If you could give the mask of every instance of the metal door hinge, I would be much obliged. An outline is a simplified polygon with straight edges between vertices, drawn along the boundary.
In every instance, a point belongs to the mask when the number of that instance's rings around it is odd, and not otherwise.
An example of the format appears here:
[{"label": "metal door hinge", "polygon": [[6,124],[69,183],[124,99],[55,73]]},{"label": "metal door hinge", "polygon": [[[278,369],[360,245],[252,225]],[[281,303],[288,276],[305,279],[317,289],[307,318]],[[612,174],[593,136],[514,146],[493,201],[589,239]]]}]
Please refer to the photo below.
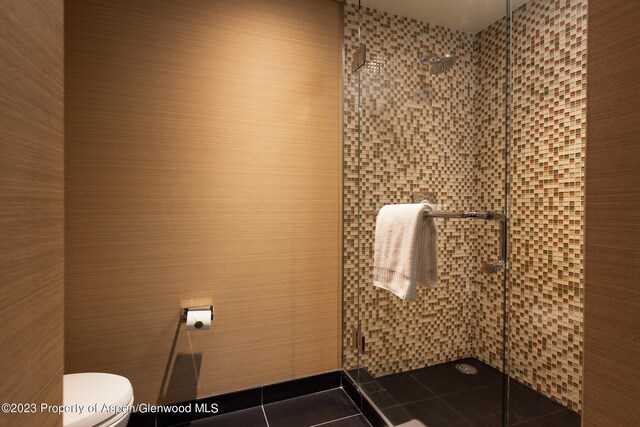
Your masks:
[{"label": "metal door hinge", "polygon": [[356,328],[352,328],[352,344],[353,346],[358,352],[363,353],[365,352],[365,337],[360,330]]},{"label": "metal door hinge", "polygon": [[356,71],[366,63],[366,45],[362,44],[361,44],[356,51],[353,56],[352,67],[352,72]]}]

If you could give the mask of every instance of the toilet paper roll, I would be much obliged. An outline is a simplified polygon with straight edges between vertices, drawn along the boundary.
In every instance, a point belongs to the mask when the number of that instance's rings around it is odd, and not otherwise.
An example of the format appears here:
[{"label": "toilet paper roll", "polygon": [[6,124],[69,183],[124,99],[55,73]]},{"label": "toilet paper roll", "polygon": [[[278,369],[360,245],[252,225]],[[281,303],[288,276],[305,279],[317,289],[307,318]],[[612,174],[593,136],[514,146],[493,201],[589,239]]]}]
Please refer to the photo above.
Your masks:
[{"label": "toilet paper roll", "polygon": [[211,321],[212,313],[210,309],[204,310],[193,310],[189,309],[187,313],[187,331],[198,331],[209,330],[211,326]]}]

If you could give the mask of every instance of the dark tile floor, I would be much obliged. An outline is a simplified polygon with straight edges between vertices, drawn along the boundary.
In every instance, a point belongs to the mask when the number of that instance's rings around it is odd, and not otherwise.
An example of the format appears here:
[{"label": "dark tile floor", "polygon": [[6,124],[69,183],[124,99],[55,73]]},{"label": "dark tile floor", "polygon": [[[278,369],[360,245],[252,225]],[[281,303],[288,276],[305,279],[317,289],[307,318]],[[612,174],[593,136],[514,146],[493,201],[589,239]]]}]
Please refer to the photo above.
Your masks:
[{"label": "dark tile floor", "polygon": [[[392,375],[361,383],[362,389],[367,395],[394,425],[420,426],[441,427],[471,426],[476,427],[500,427],[502,422],[503,382],[505,375],[475,359],[465,359],[458,361],[434,366],[400,374]],[[510,425],[521,427],[580,427],[580,416],[516,381],[510,380]],[[455,365],[462,362],[473,365],[478,371],[476,375],[467,375],[456,370]]]},{"label": "dark tile floor", "polygon": [[[384,414],[393,425],[408,427],[501,427],[504,374],[475,359],[463,360],[379,378],[375,380],[371,377],[360,376],[367,381],[361,383],[361,388]],[[326,391],[305,395],[188,423],[180,426],[205,427],[372,427],[342,388],[335,388]],[[580,416],[525,386],[511,380],[510,389],[510,425],[520,427],[580,427]],[[465,375],[455,369],[455,365],[462,362],[473,365],[479,372],[475,375]]]},{"label": "dark tile floor", "polygon": [[341,388],[329,390],[293,398],[213,417],[190,422],[180,426],[201,427],[309,427],[313,426],[332,427],[371,427],[354,403]]}]

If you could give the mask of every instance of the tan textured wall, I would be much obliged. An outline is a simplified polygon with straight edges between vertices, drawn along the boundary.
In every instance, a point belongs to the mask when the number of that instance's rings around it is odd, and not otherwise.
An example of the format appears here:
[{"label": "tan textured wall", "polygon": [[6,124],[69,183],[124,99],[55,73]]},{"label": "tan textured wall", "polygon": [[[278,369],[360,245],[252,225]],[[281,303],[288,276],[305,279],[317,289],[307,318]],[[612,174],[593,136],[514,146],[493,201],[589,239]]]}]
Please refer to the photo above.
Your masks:
[{"label": "tan textured wall", "polygon": [[[341,11],[339,2],[322,0],[116,1],[70,0],[66,6],[67,219],[66,372],[109,371],[130,378],[138,402],[172,402],[216,394],[337,369],[339,365],[340,238],[341,232]],[[183,327],[177,331],[180,306],[211,300],[217,312],[212,331],[188,335]]]},{"label": "tan textured wall", "polygon": [[[63,2],[58,0],[7,0],[0,3],[0,234],[0,317],[2,321],[0,371],[2,375],[0,394],[2,402],[23,403],[31,402],[58,405],[62,403],[63,349],[63,235],[64,224],[63,183]],[[38,412],[34,414],[0,414],[0,426],[32,425],[47,426],[61,425],[61,416]]]},{"label": "tan textured wall", "polygon": [[638,118],[640,114],[640,83],[637,78],[640,72],[640,6],[637,2],[589,0],[588,120],[589,124],[586,163],[586,219],[585,244],[586,266],[584,395],[583,423],[584,427],[617,426],[629,427],[637,426],[640,415],[640,315],[640,125]]}]

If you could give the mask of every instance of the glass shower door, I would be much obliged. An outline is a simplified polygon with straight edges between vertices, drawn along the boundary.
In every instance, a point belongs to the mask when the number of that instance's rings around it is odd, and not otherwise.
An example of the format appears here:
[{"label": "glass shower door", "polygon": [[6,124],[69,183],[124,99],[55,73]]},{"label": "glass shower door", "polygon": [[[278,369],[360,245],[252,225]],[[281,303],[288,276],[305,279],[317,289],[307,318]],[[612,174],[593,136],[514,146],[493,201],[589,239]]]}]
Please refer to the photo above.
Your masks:
[{"label": "glass shower door", "polygon": [[[435,218],[437,230],[438,281],[433,289],[419,289],[417,301],[407,302],[372,284],[374,239],[377,209],[389,204],[431,202],[438,211],[459,212],[488,211],[506,214],[506,77],[508,24],[504,1],[496,0],[484,21],[468,24],[470,15],[488,13],[484,10],[465,10],[466,2],[460,1],[460,7],[432,11],[419,18],[405,18],[382,10],[345,3],[345,124],[344,147],[345,176],[344,271],[344,366],[366,397],[392,426],[413,420],[428,426],[451,426],[477,419],[496,426],[502,425],[506,366],[505,349],[505,268],[486,273],[483,262],[494,262],[500,257],[500,222],[491,219]],[[479,414],[468,408],[469,398],[482,403],[490,411]],[[366,60],[358,69],[359,49],[366,45]]]}]

